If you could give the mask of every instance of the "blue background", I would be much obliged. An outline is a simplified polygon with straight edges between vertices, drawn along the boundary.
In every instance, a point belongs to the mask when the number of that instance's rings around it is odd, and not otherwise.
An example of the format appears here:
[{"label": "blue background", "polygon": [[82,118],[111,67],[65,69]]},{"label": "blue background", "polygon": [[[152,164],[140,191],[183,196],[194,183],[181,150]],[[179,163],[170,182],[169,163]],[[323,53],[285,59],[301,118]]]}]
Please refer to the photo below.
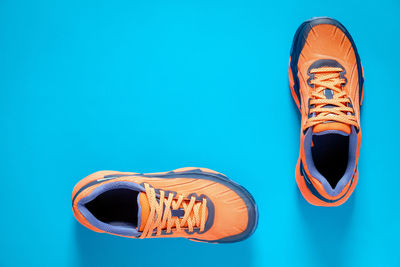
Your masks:
[{"label": "blue background", "polygon": [[[318,3],[314,1],[103,1],[6,1],[2,0],[0,4],[0,165],[1,176],[0,266],[251,266],[399,266],[400,215],[398,206],[399,166],[399,81],[399,21],[400,1],[341,1]],[[340,20],[352,34],[358,47],[365,70],[365,95],[362,116],[363,139],[360,157],[360,180],[355,192],[348,202],[337,208],[312,207],[303,200],[295,183],[294,172],[299,146],[299,117],[288,88],[288,58],[293,35],[300,23],[313,16],[331,16]],[[227,245],[214,245],[191,242],[184,239],[132,240],[92,232],[76,222],[71,211],[71,193],[74,185],[89,173],[105,169],[140,172],[166,171],[185,166],[207,167],[224,173],[244,186],[254,195],[260,210],[259,227],[253,236],[244,242]]]}]

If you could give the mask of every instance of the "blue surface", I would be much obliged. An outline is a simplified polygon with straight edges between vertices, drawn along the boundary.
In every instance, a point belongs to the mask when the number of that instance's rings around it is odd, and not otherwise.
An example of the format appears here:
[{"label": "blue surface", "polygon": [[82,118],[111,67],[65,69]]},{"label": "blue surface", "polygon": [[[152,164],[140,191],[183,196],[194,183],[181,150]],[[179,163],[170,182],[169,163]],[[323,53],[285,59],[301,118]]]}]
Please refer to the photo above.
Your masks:
[{"label": "blue surface", "polygon": [[[319,3],[295,1],[79,1],[4,1],[0,1],[0,165],[1,175],[0,266],[274,266],[399,266],[400,222],[398,192],[400,182],[398,169],[399,133],[398,99],[399,21],[400,1],[340,1]],[[294,32],[302,21],[314,16],[331,16],[340,20],[351,33],[358,47],[365,71],[365,96],[362,117],[363,137],[359,168],[360,179],[354,195],[343,206],[336,208],[322,208],[310,206],[302,198],[295,184],[294,171],[299,145],[299,118],[289,92],[287,74],[289,51]],[[105,169],[141,172],[165,171],[185,166],[207,167],[224,173],[244,186],[254,195],[260,210],[260,222],[256,233],[245,242],[229,245],[212,245],[180,240],[131,240],[91,232],[75,221],[70,206],[72,187],[82,178],[95,171]]]}]

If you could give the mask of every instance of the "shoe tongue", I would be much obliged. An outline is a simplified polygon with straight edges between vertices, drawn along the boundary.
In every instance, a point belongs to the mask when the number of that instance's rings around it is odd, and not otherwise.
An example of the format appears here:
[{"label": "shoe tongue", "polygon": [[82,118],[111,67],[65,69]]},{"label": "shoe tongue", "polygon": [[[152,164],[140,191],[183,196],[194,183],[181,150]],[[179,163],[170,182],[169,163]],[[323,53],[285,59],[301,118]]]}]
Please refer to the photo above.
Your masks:
[{"label": "shoe tongue", "polygon": [[143,231],[148,219],[150,211],[150,207],[146,193],[139,193],[138,196],[138,207],[139,205],[138,214],[139,212],[138,217],[139,218],[138,225],[139,231]]},{"label": "shoe tongue", "polygon": [[343,123],[335,122],[324,122],[326,123],[321,123],[314,126],[312,130],[313,133],[317,133],[319,135],[335,133],[344,135],[348,136],[351,132],[351,127],[348,125]]},{"label": "shoe tongue", "polygon": [[[348,135],[351,133],[351,129],[350,125],[333,121],[331,122],[327,122],[318,124],[313,127],[313,133],[321,133],[319,134],[328,133],[338,133],[342,132]],[[323,92],[327,99],[332,99],[334,94],[333,90],[329,89],[324,89]],[[333,108],[332,106],[326,105],[325,108]]]}]

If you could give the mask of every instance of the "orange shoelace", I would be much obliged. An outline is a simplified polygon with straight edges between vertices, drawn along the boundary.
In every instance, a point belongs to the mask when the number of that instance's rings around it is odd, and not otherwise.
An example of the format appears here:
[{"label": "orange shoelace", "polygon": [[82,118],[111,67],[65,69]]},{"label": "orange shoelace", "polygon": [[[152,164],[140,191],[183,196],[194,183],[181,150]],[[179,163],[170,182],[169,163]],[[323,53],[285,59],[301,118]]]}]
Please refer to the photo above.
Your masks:
[{"label": "orange shoelace", "polygon": [[[150,213],[147,222],[140,238],[151,237],[155,229],[157,229],[156,235],[160,235],[165,228],[166,233],[171,233],[173,226],[177,231],[181,231],[184,227],[186,230],[186,223],[189,232],[193,232],[194,228],[196,227],[200,228],[200,231],[204,231],[206,218],[206,213],[207,201],[205,198],[201,201],[197,201],[193,195],[190,200],[185,200],[182,195],[178,196],[177,200],[172,193],[169,193],[168,198],[165,196],[165,192],[161,190],[159,192],[159,201],[157,201],[155,190],[146,183],[144,185],[150,208]],[[183,218],[173,217],[171,210],[181,209],[182,207],[184,211]]]},{"label": "orange shoelace", "polygon": [[[341,86],[345,83],[345,79],[341,78],[339,73],[343,71],[343,68],[333,67],[322,67],[309,70],[311,74],[314,74],[314,79],[311,79],[310,84],[314,84],[314,90],[312,93],[312,99],[310,99],[310,106],[314,106],[310,110],[310,114],[315,112],[316,116],[308,118],[305,125],[305,128],[311,127],[315,125],[329,121],[334,121],[358,127],[357,119],[355,117],[353,108],[349,106],[350,100]],[[325,89],[329,89],[333,91],[333,95],[332,99],[327,99],[323,92]]]}]

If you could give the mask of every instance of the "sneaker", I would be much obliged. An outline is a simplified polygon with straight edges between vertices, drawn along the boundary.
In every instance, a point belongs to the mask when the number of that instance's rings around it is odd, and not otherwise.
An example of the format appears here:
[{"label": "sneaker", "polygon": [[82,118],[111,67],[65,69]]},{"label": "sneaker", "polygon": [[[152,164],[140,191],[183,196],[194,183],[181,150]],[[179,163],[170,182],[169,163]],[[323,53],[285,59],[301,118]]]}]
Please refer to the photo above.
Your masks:
[{"label": "sneaker", "polygon": [[249,237],[256,229],[258,218],[258,213],[256,203],[248,191],[222,174],[203,168],[182,168],[170,172],[141,174],[110,171],[101,171],[90,175],[79,182],[73,190],[72,203],[74,215],[79,222],[93,231],[133,238],[181,237],[196,241],[215,243],[227,243],[240,241]]},{"label": "sneaker", "polygon": [[357,49],[351,36],[344,26],[334,19],[323,17],[308,20],[301,25],[295,34],[292,46],[289,64],[289,81],[292,95],[300,111],[302,118],[301,122],[300,153],[296,169],[296,181],[303,196],[311,204],[321,206],[338,206],[345,202],[353,192],[358,180],[358,159],[361,139],[360,120],[360,109],[363,97],[363,71]]}]

